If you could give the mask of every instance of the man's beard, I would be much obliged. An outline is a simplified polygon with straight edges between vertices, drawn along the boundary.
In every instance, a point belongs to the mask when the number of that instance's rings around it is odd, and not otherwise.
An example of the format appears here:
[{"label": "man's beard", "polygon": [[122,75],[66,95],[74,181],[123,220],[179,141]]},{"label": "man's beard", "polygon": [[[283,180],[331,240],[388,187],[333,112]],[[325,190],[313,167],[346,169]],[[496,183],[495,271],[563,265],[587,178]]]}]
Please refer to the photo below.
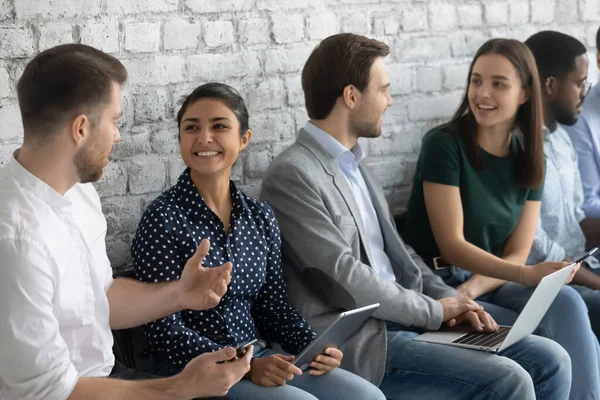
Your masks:
[{"label": "man's beard", "polygon": [[[578,113],[574,113],[570,111],[565,107],[560,104],[554,104],[550,106],[557,122],[564,125],[570,126],[574,125],[577,121],[578,117]],[[577,106],[581,105],[581,103]]]},{"label": "man's beard", "polygon": [[353,121],[352,122],[352,127],[353,131],[357,134],[357,137],[372,138],[376,138],[381,136],[382,131],[379,125],[379,121],[375,122],[376,123],[369,122],[364,118],[360,118],[360,116]]},{"label": "man's beard", "polygon": [[79,178],[80,178],[80,183],[84,183],[95,182],[101,178],[102,174],[103,164],[103,160],[98,157],[99,161],[94,160],[96,155],[91,152],[88,148],[84,148],[79,151],[75,157],[75,164]]}]

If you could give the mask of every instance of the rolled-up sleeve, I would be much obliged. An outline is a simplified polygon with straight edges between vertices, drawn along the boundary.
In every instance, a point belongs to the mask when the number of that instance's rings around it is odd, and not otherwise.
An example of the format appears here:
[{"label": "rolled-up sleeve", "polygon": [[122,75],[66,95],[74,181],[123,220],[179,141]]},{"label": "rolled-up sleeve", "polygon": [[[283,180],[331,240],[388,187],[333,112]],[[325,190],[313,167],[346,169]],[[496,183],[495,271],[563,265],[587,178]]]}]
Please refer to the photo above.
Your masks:
[{"label": "rolled-up sleeve", "polygon": [[60,334],[58,322],[53,313],[53,302],[57,267],[43,246],[32,240],[8,238],[0,238],[0,388],[7,396],[2,399],[31,399],[62,400],[68,397],[77,383],[78,374],[70,359],[69,349]]}]

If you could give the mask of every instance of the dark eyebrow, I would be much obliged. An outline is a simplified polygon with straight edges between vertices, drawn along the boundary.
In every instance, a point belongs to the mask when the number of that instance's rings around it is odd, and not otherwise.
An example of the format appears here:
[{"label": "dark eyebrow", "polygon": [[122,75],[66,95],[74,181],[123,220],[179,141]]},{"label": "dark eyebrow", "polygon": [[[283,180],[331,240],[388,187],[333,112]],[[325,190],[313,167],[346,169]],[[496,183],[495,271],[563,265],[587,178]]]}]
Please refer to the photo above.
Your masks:
[{"label": "dark eyebrow", "polygon": [[210,118],[209,122],[215,122],[219,121],[226,120],[230,122],[232,121],[228,118],[224,117],[215,117],[211,119]]},{"label": "dark eyebrow", "polygon": [[[210,118],[209,122],[215,122],[219,121],[226,120],[231,122],[231,120],[225,117],[215,117],[211,119]],[[198,118],[194,118],[190,117],[183,120],[182,123],[188,121],[199,123],[202,120]]]},{"label": "dark eyebrow", "polygon": [[[504,80],[509,81],[509,78],[508,78],[504,76],[499,75],[495,75],[491,77],[493,78],[492,79]],[[471,76],[481,77],[481,75],[475,72],[472,72]]]},{"label": "dark eyebrow", "polygon": [[390,82],[387,83],[381,86],[381,89],[389,88],[391,84]]}]

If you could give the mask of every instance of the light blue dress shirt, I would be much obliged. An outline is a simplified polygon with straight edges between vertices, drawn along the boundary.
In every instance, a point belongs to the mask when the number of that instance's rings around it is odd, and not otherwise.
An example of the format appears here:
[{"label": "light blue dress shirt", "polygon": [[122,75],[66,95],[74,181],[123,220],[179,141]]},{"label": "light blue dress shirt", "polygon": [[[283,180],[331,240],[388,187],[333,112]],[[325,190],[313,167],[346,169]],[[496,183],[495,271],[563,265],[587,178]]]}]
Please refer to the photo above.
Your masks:
[{"label": "light blue dress shirt", "polygon": [[[586,240],[579,223],[585,218],[582,208],[583,200],[583,194],[577,159],[577,154],[566,131],[560,125],[553,133],[544,126],[544,151],[546,164],[544,188],[539,223],[528,260],[529,265],[545,261],[561,261],[567,256],[574,258],[584,253]],[[590,256],[586,261],[591,268],[599,268],[600,264],[596,258]]]},{"label": "light blue dress shirt", "polygon": [[391,262],[384,249],[384,242],[377,214],[376,214],[368,188],[359,169],[360,162],[364,159],[366,155],[362,147],[357,143],[350,151],[346,148],[338,141],[333,137],[308,121],[304,130],[312,137],[335,159],[336,163],[343,173],[352,190],[355,200],[358,205],[367,235],[368,247],[373,258],[371,267],[384,279],[393,281],[397,280],[392,268]]},{"label": "light blue dress shirt", "polygon": [[592,89],[586,98],[583,105],[583,110],[578,119],[577,123],[572,126],[563,126],[569,135],[574,147],[577,152],[579,161],[578,162],[583,188],[584,198],[582,209],[587,217],[600,217],[600,83],[597,83]]}]

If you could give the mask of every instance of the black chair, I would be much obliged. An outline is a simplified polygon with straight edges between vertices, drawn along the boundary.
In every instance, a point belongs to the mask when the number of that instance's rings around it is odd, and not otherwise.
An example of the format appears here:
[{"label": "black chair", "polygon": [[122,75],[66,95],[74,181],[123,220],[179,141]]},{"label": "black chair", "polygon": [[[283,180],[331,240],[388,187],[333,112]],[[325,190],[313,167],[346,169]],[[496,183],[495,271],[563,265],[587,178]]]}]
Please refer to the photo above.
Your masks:
[{"label": "black chair", "polygon": [[394,221],[396,225],[396,228],[399,234],[401,235],[403,231],[405,222],[406,220],[406,212],[401,212],[403,213],[394,216]]}]

